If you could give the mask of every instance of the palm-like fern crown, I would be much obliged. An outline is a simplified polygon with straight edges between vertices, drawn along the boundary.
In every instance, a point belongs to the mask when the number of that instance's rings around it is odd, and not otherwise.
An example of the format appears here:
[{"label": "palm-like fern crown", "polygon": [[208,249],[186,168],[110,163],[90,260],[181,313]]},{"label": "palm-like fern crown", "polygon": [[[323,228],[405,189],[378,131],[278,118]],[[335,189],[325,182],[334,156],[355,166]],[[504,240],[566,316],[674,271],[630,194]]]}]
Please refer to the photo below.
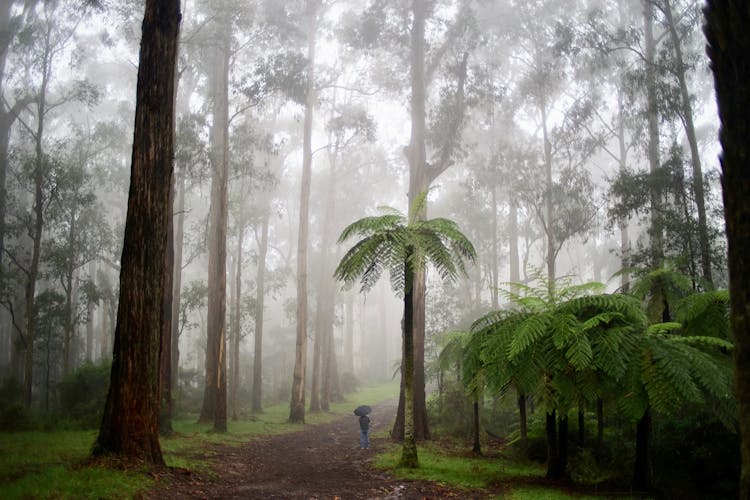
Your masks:
[{"label": "palm-like fern crown", "polygon": [[465,261],[472,261],[477,257],[473,245],[460,231],[455,223],[449,219],[439,218],[428,220],[409,220],[401,213],[393,208],[381,207],[383,215],[362,218],[346,227],[339,238],[339,244],[353,237],[362,237],[343,257],[334,273],[334,277],[349,284],[359,280],[362,292],[369,290],[380,278],[384,270],[389,271],[392,288],[396,291],[404,291],[407,266],[413,270],[421,270],[429,263],[435,267],[442,278],[446,280],[455,280],[459,273],[465,273]]},{"label": "palm-like fern crown", "polygon": [[[670,269],[659,269],[643,274],[633,287],[633,293],[642,303],[651,322],[642,335],[638,335],[633,358],[625,377],[626,394],[620,399],[620,406],[624,413],[634,419],[639,418],[648,407],[660,413],[670,414],[678,411],[687,403],[707,404],[727,426],[734,426],[734,399],[731,394],[731,366],[728,353],[733,347],[729,341],[728,292],[720,290],[701,293],[691,293],[691,284],[688,278]],[[664,308],[668,308],[671,321],[662,321]]]}]

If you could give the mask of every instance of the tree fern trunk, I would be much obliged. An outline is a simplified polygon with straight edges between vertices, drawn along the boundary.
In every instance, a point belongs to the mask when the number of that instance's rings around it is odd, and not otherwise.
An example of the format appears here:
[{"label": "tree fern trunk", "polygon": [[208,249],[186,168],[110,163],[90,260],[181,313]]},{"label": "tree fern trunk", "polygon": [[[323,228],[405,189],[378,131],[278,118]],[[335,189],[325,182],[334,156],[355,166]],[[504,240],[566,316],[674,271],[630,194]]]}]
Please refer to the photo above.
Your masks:
[{"label": "tree fern trunk", "polygon": [[601,398],[598,398],[597,401],[597,447],[600,451],[603,446],[604,418],[603,401]]},{"label": "tree fern trunk", "polygon": [[521,447],[525,454],[528,447],[528,425],[527,421],[526,400],[526,395],[519,392],[517,401],[518,403],[520,425]]},{"label": "tree fern trunk", "polygon": [[411,263],[407,261],[405,267],[404,321],[403,349],[403,358],[404,402],[404,436],[401,459],[398,466],[416,469],[419,465],[416,444],[414,420],[414,401],[413,397],[414,377],[414,344],[413,339],[414,335],[413,326],[413,294],[414,274],[411,268]]},{"label": "tree fern trunk", "polygon": [[479,426],[479,403],[477,399],[473,403],[473,421],[474,441],[472,451],[476,454],[481,455],[480,433]]},{"label": "tree fern trunk", "polygon": [[556,411],[553,410],[551,413],[547,412],[546,414],[545,423],[547,446],[547,468],[546,477],[549,479],[557,479],[556,475],[559,468],[556,421]]},{"label": "tree fern trunk", "polygon": [[558,468],[557,470],[556,479],[565,479],[568,475],[567,468],[568,470],[568,443],[569,425],[568,416],[566,415],[558,419]]},{"label": "tree fern trunk", "polygon": [[633,485],[633,489],[637,491],[648,491],[651,487],[650,467],[649,458],[649,444],[651,421],[650,409],[648,409],[637,423],[636,432],[636,453],[634,466]]}]

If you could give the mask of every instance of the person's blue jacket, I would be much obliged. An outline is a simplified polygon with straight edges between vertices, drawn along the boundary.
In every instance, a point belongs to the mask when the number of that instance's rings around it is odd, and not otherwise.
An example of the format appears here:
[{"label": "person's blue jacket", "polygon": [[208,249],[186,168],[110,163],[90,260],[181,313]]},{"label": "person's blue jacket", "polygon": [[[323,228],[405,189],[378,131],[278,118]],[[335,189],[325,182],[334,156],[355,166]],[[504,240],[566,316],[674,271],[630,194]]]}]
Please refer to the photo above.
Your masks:
[{"label": "person's blue jacket", "polygon": [[368,431],[370,422],[370,418],[368,416],[364,415],[359,418],[360,429],[364,431]]}]

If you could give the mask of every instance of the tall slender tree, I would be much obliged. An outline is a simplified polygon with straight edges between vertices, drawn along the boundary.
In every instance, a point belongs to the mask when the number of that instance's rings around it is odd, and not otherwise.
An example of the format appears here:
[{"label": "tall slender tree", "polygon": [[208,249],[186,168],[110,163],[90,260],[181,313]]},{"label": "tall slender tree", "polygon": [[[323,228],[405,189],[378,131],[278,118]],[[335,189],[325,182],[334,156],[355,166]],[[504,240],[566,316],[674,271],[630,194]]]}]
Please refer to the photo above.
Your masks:
[{"label": "tall slender tree", "polygon": [[225,5],[214,20],[215,37],[212,54],[210,82],[213,96],[213,121],[211,127],[211,160],[212,172],[208,245],[208,284],[209,288],[207,322],[206,374],[203,403],[199,420],[204,422],[213,421],[215,431],[227,432],[227,374],[226,331],[226,241],[228,213],[229,141],[229,82],[231,39],[231,30],[227,29],[229,12]]},{"label": "tall slender tree", "polygon": [[315,60],[318,14],[321,4],[320,0],[308,0],[306,4],[307,28],[307,88],[303,129],[303,154],[298,233],[297,260],[296,345],[289,418],[290,422],[305,423],[305,376],[307,356],[307,328],[308,316],[307,257],[309,241],[309,210],[312,169],[312,129],[313,115],[316,97],[315,78]]}]

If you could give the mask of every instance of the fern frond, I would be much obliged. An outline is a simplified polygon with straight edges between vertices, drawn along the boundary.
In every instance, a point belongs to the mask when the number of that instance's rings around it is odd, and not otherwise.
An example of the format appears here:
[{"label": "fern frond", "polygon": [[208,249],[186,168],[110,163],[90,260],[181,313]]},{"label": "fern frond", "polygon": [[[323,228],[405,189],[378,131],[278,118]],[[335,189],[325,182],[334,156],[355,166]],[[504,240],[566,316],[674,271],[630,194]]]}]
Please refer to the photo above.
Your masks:
[{"label": "fern frond", "polygon": [[717,337],[705,336],[676,336],[670,339],[673,342],[686,344],[698,347],[717,347],[730,352],[735,346],[730,342]]},{"label": "fern frond", "polygon": [[646,330],[646,335],[661,335],[670,334],[680,329],[683,326],[679,323],[673,322],[665,322],[663,323],[657,323],[649,325]]},{"label": "fern frond", "polygon": [[729,318],[729,292],[725,289],[688,295],[677,303],[674,309],[676,321],[683,324],[684,335],[708,335],[727,339],[731,338]]},{"label": "fern frond", "polygon": [[570,344],[565,354],[566,358],[569,362],[576,370],[581,371],[589,367],[593,360],[593,351],[590,343],[588,339],[585,335],[580,335]]},{"label": "fern frond", "polygon": [[405,221],[403,215],[397,213],[388,215],[364,217],[352,223],[343,230],[338,240],[339,245],[352,237],[357,236],[367,237],[383,231],[405,226]]},{"label": "fern frond", "polygon": [[550,315],[539,314],[530,316],[520,325],[515,336],[510,343],[508,357],[512,359],[533,344],[548,335],[549,329],[552,321]]}]

